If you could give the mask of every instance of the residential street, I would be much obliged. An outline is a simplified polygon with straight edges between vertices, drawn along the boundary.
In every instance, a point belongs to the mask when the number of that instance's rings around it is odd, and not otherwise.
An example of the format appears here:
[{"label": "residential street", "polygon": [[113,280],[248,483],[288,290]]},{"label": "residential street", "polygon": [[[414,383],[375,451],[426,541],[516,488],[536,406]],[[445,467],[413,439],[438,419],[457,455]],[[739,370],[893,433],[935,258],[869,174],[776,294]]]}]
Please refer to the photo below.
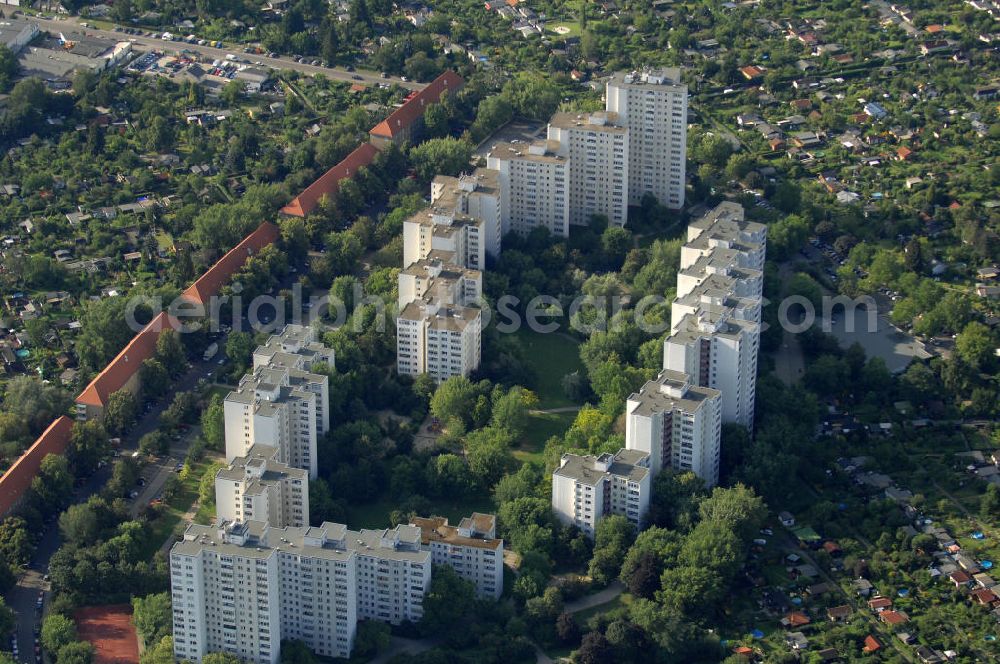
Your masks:
[{"label": "residential street", "polygon": [[[16,612],[18,617],[16,633],[19,652],[17,660],[26,664],[34,663],[34,629],[40,626],[41,613],[35,608],[39,591],[48,592],[48,583],[42,581],[51,557],[61,544],[56,520],[45,524],[37,549],[28,569],[21,575],[17,584],[6,596],[7,605]],[[192,363],[188,371],[176,381],[169,393],[148,412],[143,414],[130,432],[122,438],[122,452],[135,450],[141,436],[157,428],[160,414],[172,401],[176,392],[192,390],[211,371],[218,368],[215,358],[206,362],[199,360]],[[147,482],[137,498],[132,501],[131,511],[134,516],[145,505],[157,495],[178,460],[182,460],[186,454],[188,439],[182,438],[177,448],[172,449],[170,457],[147,467],[143,475]],[[101,468],[74,492],[74,503],[84,502],[92,495],[97,494],[110,477],[112,465],[108,464]],[[220,346],[224,347],[226,335],[219,340]]]}]

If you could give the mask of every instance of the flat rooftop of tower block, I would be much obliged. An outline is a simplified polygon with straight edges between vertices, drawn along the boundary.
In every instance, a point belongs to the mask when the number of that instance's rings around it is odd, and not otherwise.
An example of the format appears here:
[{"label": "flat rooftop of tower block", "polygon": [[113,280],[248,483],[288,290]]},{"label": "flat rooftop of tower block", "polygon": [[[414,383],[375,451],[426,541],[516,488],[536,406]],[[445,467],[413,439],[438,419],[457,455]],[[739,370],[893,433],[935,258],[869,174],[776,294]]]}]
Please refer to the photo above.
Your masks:
[{"label": "flat rooftop of tower block", "polygon": [[601,111],[600,112],[582,113],[558,112],[551,117],[549,124],[554,127],[566,129],[577,129],[602,132],[620,133],[625,134],[628,130],[625,126],[618,126],[618,113]]},{"label": "flat rooftop of tower block", "polygon": [[[692,343],[709,335],[725,338],[736,338],[741,332],[753,330],[759,326],[755,323],[733,318],[729,307],[707,307],[699,309],[698,314],[688,314],[682,318],[675,333],[668,337],[667,342],[687,344]],[[712,330],[703,330],[702,325],[706,323],[712,326]]]},{"label": "flat rooftop of tower block", "polygon": [[[454,281],[462,277],[479,280],[482,278],[482,271],[462,267],[455,264],[450,260],[444,260],[440,257],[434,256],[435,253],[446,253],[444,252],[431,252],[428,257],[416,261],[401,270],[401,274]],[[449,258],[453,257],[452,252],[445,252],[449,254]]]},{"label": "flat rooftop of tower block", "polygon": [[431,297],[430,302],[425,299],[411,302],[399,313],[398,318],[414,321],[426,321],[431,329],[443,331],[462,331],[471,323],[481,316],[481,310],[474,307],[452,306],[438,306]]},{"label": "flat rooftop of tower block", "polygon": [[422,564],[429,562],[431,553],[420,548],[421,530],[415,526],[401,525],[393,529],[352,531],[342,524],[327,522],[318,527],[296,527],[274,528],[262,521],[224,522],[214,525],[189,525],[182,540],[174,544],[170,554],[197,555],[206,548],[211,548],[214,552],[250,558],[265,559],[281,551],[312,557],[346,561],[353,555],[372,556],[388,560],[396,560]]},{"label": "flat rooftop of tower block", "polygon": [[439,198],[435,199],[435,203],[442,198],[451,197],[456,198],[460,194],[481,192],[487,194],[499,193],[499,174],[496,170],[485,168],[477,168],[471,173],[464,173],[456,177],[439,175],[433,179],[432,185],[443,187],[443,191]]},{"label": "flat rooftop of tower block", "polygon": [[557,140],[542,140],[531,143],[497,143],[486,156],[506,161],[520,160],[538,163],[565,164],[568,160],[557,153],[560,146]]},{"label": "flat rooftop of tower block", "polygon": [[[448,525],[448,518],[437,516],[429,517],[411,517],[410,525],[420,528],[422,543],[426,545],[435,542],[440,542],[456,546],[464,546],[485,549],[495,550],[503,544],[501,539],[477,537],[467,537],[460,534],[459,527]],[[465,527],[466,517],[462,522],[461,527]],[[484,532],[475,528],[470,529],[479,532]]]},{"label": "flat rooftop of tower block", "polygon": [[[628,399],[639,403],[630,413],[647,416],[657,413],[678,409],[692,413],[703,407],[705,403],[719,396],[720,392],[712,388],[702,387],[690,384],[687,373],[663,369],[656,378],[644,384],[638,393],[632,394]],[[669,392],[681,392],[683,396],[672,396]]]},{"label": "flat rooftop of tower block", "polygon": [[680,274],[693,277],[705,277],[712,274],[722,276],[723,271],[730,278],[737,280],[750,280],[762,278],[762,271],[751,268],[744,268],[739,265],[739,250],[718,247],[713,250],[705,253],[698,257],[696,261],[687,268],[680,270]]},{"label": "flat rooftop of tower block", "polygon": [[635,88],[647,88],[651,86],[665,86],[686,87],[681,81],[681,69],[676,67],[665,67],[631,71],[621,71],[614,73],[609,81],[610,84],[620,87]]},{"label": "flat rooftop of tower block", "polygon": [[[613,456],[606,453],[598,457],[591,455],[564,454],[562,458],[562,465],[554,471],[554,475],[571,478],[576,481],[593,486],[599,483],[605,476],[612,475],[625,478],[631,481],[640,482],[649,475],[649,469],[637,464],[648,455],[634,450],[621,449]],[[610,465],[607,471],[602,470],[596,465],[610,459]]]},{"label": "flat rooftop of tower block", "polygon": [[712,229],[724,236],[735,236],[740,233],[756,234],[766,231],[766,225],[758,222],[746,220],[743,206],[731,201],[724,201],[697,219],[689,223],[689,227],[701,231]]}]

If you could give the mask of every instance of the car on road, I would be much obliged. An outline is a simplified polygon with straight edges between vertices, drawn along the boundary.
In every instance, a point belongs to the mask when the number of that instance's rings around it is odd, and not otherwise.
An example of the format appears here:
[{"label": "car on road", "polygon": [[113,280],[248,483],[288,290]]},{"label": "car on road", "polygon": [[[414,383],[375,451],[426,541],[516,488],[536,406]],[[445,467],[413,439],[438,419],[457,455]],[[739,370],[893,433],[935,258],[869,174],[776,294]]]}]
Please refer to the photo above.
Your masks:
[{"label": "car on road", "polygon": [[179,462],[174,466],[173,471],[178,473],[182,471],[184,466],[183,462]]},{"label": "car on road", "polygon": [[134,490],[130,492],[129,496],[131,499],[135,499],[139,496],[139,492],[135,490]]},{"label": "car on road", "polygon": [[387,78],[388,78],[388,74],[385,72],[380,72],[380,77],[384,79]]},{"label": "car on road", "polygon": [[145,478],[141,477],[140,477],[137,482],[140,487],[142,487],[146,486],[147,482]]},{"label": "car on road", "polygon": [[364,80],[362,76],[358,75],[353,75],[351,78],[354,80],[360,81]]},{"label": "car on road", "polygon": [[408,82],[409,79],[405,76],[401,76],[400,79],[404,82]]},{"label": "car on road", "polygon": [[345,68],[346,71],[350,72],[354,72],[355,70],[354,66],[350,65],[347,65]]},{"label": "car on road", "polygon": [[225,363],[225,358],[220,358],[217,363],[220,367],[221,366]]}]

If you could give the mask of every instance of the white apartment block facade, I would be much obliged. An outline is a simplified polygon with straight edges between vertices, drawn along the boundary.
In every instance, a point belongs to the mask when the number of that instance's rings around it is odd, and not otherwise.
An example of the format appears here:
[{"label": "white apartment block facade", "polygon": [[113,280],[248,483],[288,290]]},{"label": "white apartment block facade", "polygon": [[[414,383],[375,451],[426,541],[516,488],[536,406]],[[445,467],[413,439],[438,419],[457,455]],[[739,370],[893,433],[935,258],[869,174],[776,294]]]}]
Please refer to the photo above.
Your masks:
[{"label": "white apartment block facade", "polygon": [[561,147],[554,141],[543,140],[529,144],[499,143],[494,145],[487,156],[487,167],[498,172],[502,201],[503,227],[505,233],[509,231],[524,236],[539,227],[545,227],[556,237],[567,237],[569,233],[570,215],[569,193],[570,189],[569,175],[571,167],[570,158],[559,153]]},{"label": "white apartment block facade", "polygon": [[176,660],[199,662],[209,652],[227,652],[254,664],[276,664],[279,660],[281,639],[300,639],[315,653],[332,657],[350,657],[357,625],[357,562],[354,552],[346,548],[327,547],[323,537],[326,524],[320,529],[273,529],[261,522],[213,526],[189,525],[183,540],[173,546],[170,557],[174,652]]},{"label": "white apartment block facade", "polygon": [[569,224],[586,226],[594,215],[606,215],[609,225],[622,226],[626,224],[629,190],[629,130],[619,125],[617,113],[598,112],[589,114],[557,113],[550,119],[548,127],[548,140],[558,144],[559,154],[567,158],[573,166],[569,170]]},{"label": "white apartment block facade", "polygon": [[717,390],[692,385],[688,374],[665,370],[628,398],[626,409],[626,448],[648,455],[650,470],[654,476],[667,467],[681,472],[690,471],[704,480],[709,489],[718,483],[721,430],[721,397]]},{"label": "white apartment block facade", "polygon": [[763,272],[766,249],[767,226],[763,224],[745,220],[743,206],[727,201],[721,203],[702,217],[689,224],[686,243],[682,246],[680,265],[681,270],[691,267],[700,258],[720,249],[734,249],[738,266]]},{"label": "white apartment block facade", "polygon": [[664,341],[664,369],[688,374],[695,385],[713,388],[721,393],[723,423],[738,423],[749,429],[753,422],[760,325],[733,317],[731,310],[723,308],[710,310],[702,309],[695,315],[687,315],[679,322],[677,331]]},{"label": "white apartment block facade", "polygon": [[309,525],[309,473],[302,469],[290,467],[276,460],[277,452],[275,448],[257,445],[252,447],[248,455],[234,459],[228,466],[219,470],[215,477],[216,519],[223,521],[263,521],[274,527],[303,527]]},{"label": "white apartment block facade", "polygon": [[397,316],[397,372],[402,375],[416,375],[427,373],[440,382],[454,376],[467,376],[480,366],[481,358],[482,314],[479,308],[444,304],[435,299],[410,302]]},{"label": "white apartment block facade", "polygon": [[291,467],[307,470],[311,479],[317,475],[316,440],[329,430],[328,395],[328,379],[326,375],[312,373],[306,369],[321,361],[332,366],[334,354],[313,341],[311,328],[290,325],[282,335],[276,335],[254,352],[254,371],[242,378],[237,389],[227,395],[224,404],[226,451],[227,463],[246,455],[255,444],[277,449],[276,460]]},{"label": "white apartment block facade", "polygon": [[462,518],[458,526],[450,526],[446,517],[412,517],[409,524],[420,528],[422,546],[432,553],[432,564],[452,567],[459,576],[473,583],[479,597],[499,600],[503,590],[503,540],[496,538],[496,515],[474,513],[469,517]]},{"label": "white apartment block facade", "polygon": [[675,67],[635,72],[618,72],[613,75],[606,85],[606,111],[617,114],[619,123],[629,129],[628,166],[628,197],[630,205],[638,205],[645,194],[650,193],[664,206],[674,209],[682,208],[685,196],[685,177],[688,93],[686,85],[680,83],[680,70]]},{"label": "white apartment block facade", "polygon": [[313,371],[314,366],[322,363],[331,369],[335,369],[335,355],[333,350],[319,342],[316,328],[309,326],[288,323],[280,333],[271,335],[265,344],[257,347],[253,354],[253,368],[268,367],[283,367],[294,371],[292,378],[300,388],[314,392],[317,396],[316,408],[317,428],[322,434],[329,430],[328,393],[328,380],[315,380],[305,374]]},{"label": "white apartment block facade", "polygon": [[[433,207],[448,210],[458,215],[466,215],[483,222],[482,234],[485,253],[495,258],[500,254],[502,243],[502,236],[506,231],[503,222],[503,208],[501,190],[499,181],[500,175],[496,170],[477,168],[470,174],[463,174],[458,177],[440,176],[435,177],[431,184],[431,202]],[[480,265],[471,267],[484,268]]]},{"label": "white apartment block facade", "polygon": [[405,220],[403,226],[403,268],[407,267],[420,260],[435,256],[462,268],[484,270],[487,255],[496,258],[501,250],[503,227],[502,195],[497,171],[479,168],[469,174],[464,174],[458,177],[436,176],[431,184],[431,205]]},{"label": "white apartment block facade", "polygon": [[615,454],[605,453],[597,457],[588,455],[563,454],[559,468],[554,471],[552,478],[552,508],[557,518],[564,524],[575,525],[590,538],[594,538],[596,525],[605,516],[614,514],[623,515],[638,528],[642,528],[650,500],[652,475],[648,455],[638,451],[622,449]]},{"label": "white apartment block facade", "polygon": [[766,249],[766,225],[745,220],[743,207],[731,202],[724,202],[688,226],[687,243],[682,246],[678,284],[678,295],[671,307],[671,334],[664,342],[664,369],[688,374],[693,385],[717,389],[721,394],[721,410],[723,423],[739,423],[750,430],[753,423],[761,318],[763,271]]},{"label": "white apartment block facade", "polygon": [[712,275],[702,281],[683,296],[678,295],[671,305],[671,316],[672,332],[676,332],[684,318],[689,315],[696,315],[704,308],[724,309],[730,311],[734,318],[759,324],[762,316],[762,300],[760,295],[743,297],[737,294],[743,284],[734,279],[717,275]]},{"label": "white apartment block facade", "polygon": [[434,207],[420,211],[403,222],[403,250],[404,254],[403,267],[407,267],[420,260],[430,257],[432,252],[459,267],[481,270],[485,269],[487,228],[485,221],[451,210]]},{"label": "white apartment block facade", "polygon": [[733,295],[737,297],[761,300],[763,296],[763,271],[740,266],[741,257],[738,251],[719,248],[701,257],[687,267],[679,270],[676,290],[678,298],[682,298],[690,293],[707,280],[726,279]]},{"label": "white apartment block facade", "polygon": [[458,267],[438,258],[432,253],[430,257],[418,261],[401,270],[398,279],[398,310],[402,311],[409,303],[430,297],[442,302],[468,306],[478,303],[482,299],[483,276],[479,270]]},{"label": "white apartment block facade", "polygon": [[473,175],[456,178],[437,177],[432,186],[432,207],[405,220],[403,228],[404,264],[398,278],[397,353],[397,372],[401,375],[429,374],[439,382],[453,376],[467,376],[479,367],[481,359],[482,311],[478,306],[482,298],[483,276],[488,247],[493,246],[498,253],[502,220],[500,194],[496,172],[479,168]]},{"label": "white apartment block facade", "polygon": [[420,529],[408,525],[382,531],[351,531],[341,524],[326,523],[316,528],[274,528],[263,522],[254,521],[210,526],[189,525],[183,540],[173,546],[170,556],[175,658],[199,663],[209,652],[227,652],[253,664],[274,664],[279,661],[282,639],[302,640],[313,652],[326,657],[350,657],[359,618],[395,623],[419,620],[423,614],[422,603],[431,581],[431,553],[420,548]]}]

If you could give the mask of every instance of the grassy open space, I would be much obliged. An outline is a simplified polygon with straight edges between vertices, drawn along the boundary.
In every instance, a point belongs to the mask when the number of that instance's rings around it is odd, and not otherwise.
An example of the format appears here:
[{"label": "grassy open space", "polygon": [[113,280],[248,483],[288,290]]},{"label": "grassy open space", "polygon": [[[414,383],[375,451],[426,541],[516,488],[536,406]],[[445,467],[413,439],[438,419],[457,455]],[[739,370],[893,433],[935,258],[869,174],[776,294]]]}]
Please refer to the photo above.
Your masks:
[{"label": "grassy open space", "polygon": [[535,413],[529,416],[530,421],[525,435],[513,452],[515,458],[522,462],[541,462],[545,443],[551,436],[561,436],[572,424],[577,414],[573,412],[565,413]]},{"label": "grassy open space", "polygon": [[585,372],[579,356],[579,343],[569,337],[558,333],[542,334],[523,327],[517,333],[518,339],[525,351],[525,357],[529,358],[536,375],[535,384],[531,386],[539,398],[538,409],[547,409],[578,405],[568,399],[562,387],[562,380],[564,376],[575,371]]},{"label": "grassy open space", "polygon": [[146,543],[147,550],[150,557],[155,554],[167,539],[175,534],[183,515],[190,509],[197,499],[200,480],[206,470],[213,462],[212,458],[206,457],[194,465],[186,476],[182,478],[180,486],[176,492],[166,504],[162,513],[152,523],[152,532]]},{"label": "grassy open space", "polygon": [[[388,528],[390,523],[389,516],[391,512],[399,507],[399,501],[386,496],[377,501],[361,505],[353,505],[348,508],[347,525],[353,529],[381,529]],[[497,509],[490,497],[483,495],[449,500],[445,499],[430,499],[431,506],[426,516],[434,515],[447,517],[452,524],[457,524],[461,518],[468,516],[473,512],[493,513]]]},{"label": "grassy open space", "polygon": [[581,33],[581,24],[577,21],[564,21],[559,23],[551,24],[546,26],[546,32],[555,36],[564,38],[571,37],[578,37]]},{"label": "grassy open space", "polygon": [[168,233],[158,228],[154,235],[157,243],[158,250],[168,252],[173,250],[174,246],[174,238]]}]

